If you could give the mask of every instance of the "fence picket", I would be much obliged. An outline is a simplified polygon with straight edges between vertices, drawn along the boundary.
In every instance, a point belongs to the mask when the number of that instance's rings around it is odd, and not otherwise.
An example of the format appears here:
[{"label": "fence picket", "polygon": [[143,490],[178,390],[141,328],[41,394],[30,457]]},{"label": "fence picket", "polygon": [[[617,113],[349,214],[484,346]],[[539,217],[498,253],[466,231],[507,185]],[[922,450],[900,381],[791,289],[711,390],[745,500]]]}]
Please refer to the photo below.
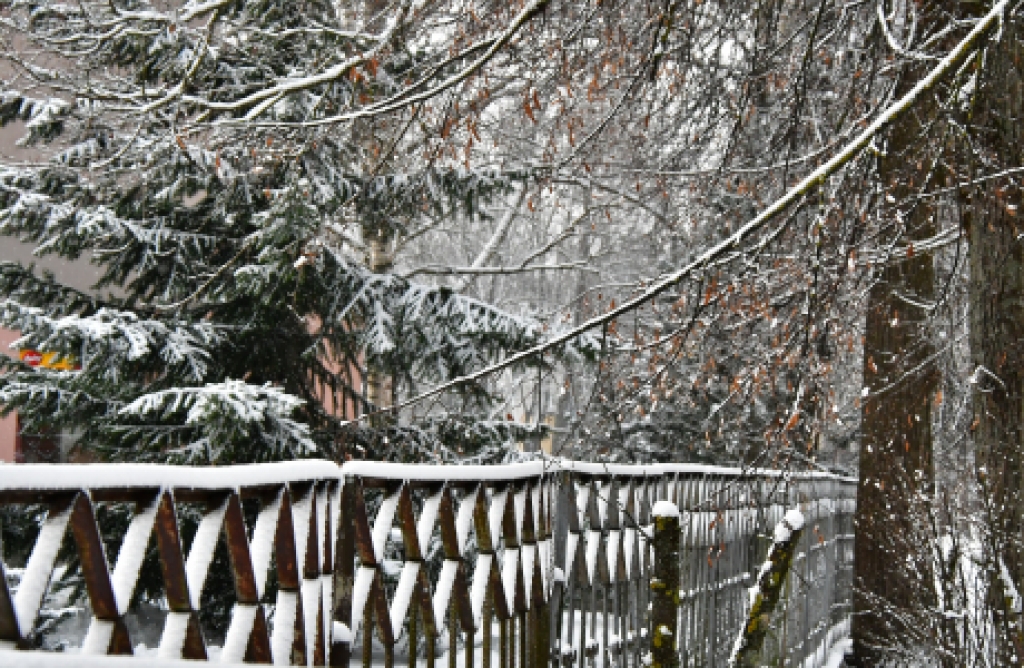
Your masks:
[{"label": "fence picket", "polygon": [[[167,604],[160,656],[206,660],[211,654],[198,622],[204,585],[218,539],[226,541],[238,600],[221,656],[280,664],[391,667],[401,658],[402,665],[435,667],[439,643],[446,634],[448,668],[546,668],[640,668],[651,650],[649,577],[659,565],[652,550],[652,504],[669,499],[680,506],[678,612],[671,627],[680,666],[725,666],[734,636],[750,610],[747,590],[767,553],[768,536],[787,508],[801,507],[808,521],[792,559],[800,582],[790,583],[762,651],[765,658],[784,666],[818,666],[847,631],[850,609],[855,481],[826,474],[727,469],[693,465],[634,466],[543,460],[506,466],[478,467],[311,462],[201,470],[154,466],[102,465],[118,474],[98,477],[128,482],[96,485],[75,465],[20,465],[23,475],[0,479],[0,505],[42,503],[52,508],[20,585],[0,587],[0,641],[27,649],[56,564],[57,547],[72,532],[85,563],[93,606],[89,648],[102,653],[131,652],[134,644],[125,621],[145,546],[155,533]],[[127,502],[137,508],[113,570],[100,545],[94,505]],[[204,505],[198,533],[186,560],[179,535],[182,503]],[[259,503],[254,524],[244,509]],[[0,573],[12,573],[10,564],[0,563]]]}]

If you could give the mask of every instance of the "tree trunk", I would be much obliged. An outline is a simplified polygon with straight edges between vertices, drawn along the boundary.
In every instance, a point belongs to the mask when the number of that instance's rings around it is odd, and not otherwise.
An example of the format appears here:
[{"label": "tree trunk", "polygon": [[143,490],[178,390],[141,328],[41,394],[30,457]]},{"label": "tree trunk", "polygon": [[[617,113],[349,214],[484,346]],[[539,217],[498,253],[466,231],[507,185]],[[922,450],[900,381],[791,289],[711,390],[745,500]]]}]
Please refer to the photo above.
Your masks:
[{"label": "tree trunk", "polygon": [[[1017,216],[1022,197],[1020,182],[1003,179],[986,181],[964,193],[965,229],[970,245],[970,336],[974,417],[972,428],[976,451],[977,475],[989,526],[987,543],[991,609],[994,615],[998,665],[1020,665],[1024,658],[1019,603],[1015,600],[1024,580],[1024,435],[1022,431],[1024,400],[1024,250],[1021,239],[1024,226]],[[986,163],[973,178],[1024,163],[1024,133],[1020,121],[1024,103],[1022,31],[1018,19],[1005,21],[1001,39],[988,47],[973,112],[974,140]]]},{"label": "tree trunk", "polygon": [[[392,403],[389,399],[391,388],[390,378],[387,370],[375,367],[368,364],[366,381],[367,387],[367,402],[376,410],[387,407]],[[392,256],[390,250],[389,239],[380,231],[368,231],[369,241],[369,270],[376,274],[383,274],[389,272],[392,266]],[[382,420],[376,419],[374,424],[379,424]]]},{"label": "tree trunk", "polygon": [[[920,201],[908,211],[905,203],[927,174],[921,173],[919,158],[922,125],[932,119],[936,110],[930,101],[923,101],[915,113],[905,115],[887,137],[886,151],[878,167],[885,194],[896,202],[883,210],[897,240],[898,255],[876,270],[876,281],[869,294],[865,328],[863,376],[868,395],[863,399],[854,570],[854,610],[852,634],[858,665],[877,666],[888,648],[900,647],[922,629],[913,618],[923,610],[933,609],[934,588],[931,577],[930,551],[919,541],[923,524],[918,493],[930,491],[933,477],[931,407],[938,389],[939,375],[929,360],[934,351],[927,326],[928,306],[934,299],[934,267],[932,254],[913,251],[915,243],[935,235],[934,208]],[[910,68],[897,88],[901,95],[918,81],[920,68]]]},{"label": "tree trunk", "polygon": [[[863,401],[854,572],[855,588],[853,634],[856,656],[874,666],[880,649],[898,645],[915,631],[907,628],[908,615],[930,601],[932,589],[928,552],[922,553],[915,534],[919,535],[921,516],[915,495],[930,488],[932,477],[931,405],[938,386],[938,373],[925,362],[933,350],[924,328],[927,313],[901,299],[899,295],[911,296],[915,301],[926,303],[933,297],[933,258],[923,254],[898,265],[890,265],[881,270],[879,280],[870,293],[864,353],[864,384],[870,395]],[[926,237],[926,229],[919,234],[905,234],[904,239]]]}]

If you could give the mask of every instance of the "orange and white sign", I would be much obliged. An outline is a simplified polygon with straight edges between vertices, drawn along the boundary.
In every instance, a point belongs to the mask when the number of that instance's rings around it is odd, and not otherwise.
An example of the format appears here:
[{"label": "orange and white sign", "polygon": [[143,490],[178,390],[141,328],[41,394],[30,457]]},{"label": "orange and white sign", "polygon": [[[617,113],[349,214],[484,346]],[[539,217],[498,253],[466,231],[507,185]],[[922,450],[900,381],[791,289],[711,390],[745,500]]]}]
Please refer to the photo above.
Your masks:
[{"label": "orange and white sign", "polygon": [[21,349],[19,352],[19,359],[30,366],[65,371],[82,369],[76,360],[70,357],[64,357],[52,352],[42,352],[30,349]]}]

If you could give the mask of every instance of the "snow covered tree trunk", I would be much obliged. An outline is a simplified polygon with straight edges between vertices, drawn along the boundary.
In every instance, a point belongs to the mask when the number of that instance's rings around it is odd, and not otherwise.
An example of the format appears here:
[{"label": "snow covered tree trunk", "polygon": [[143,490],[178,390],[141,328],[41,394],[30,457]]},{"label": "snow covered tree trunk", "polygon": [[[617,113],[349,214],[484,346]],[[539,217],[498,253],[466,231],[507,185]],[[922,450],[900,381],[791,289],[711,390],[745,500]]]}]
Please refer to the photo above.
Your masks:
[{"label": "snow covered tree trunk", "polygon": [[[382,230],[369,231],[369,270],[375,274],[384,274],[391,270],[392,264],[392,258],[389,247],[388,239]],[[367,402],[376,410],[391,404],[389,393],[387,370],[372,366],[368,368],[366,381],[367,385]]]},{"label": "snow covered tree trunk", "polygon": [[[929,201],[913,198],[916,186],[932,176],[922,171],[933,164],[918,153],[923,127],[934,119],[937,107],[932,98],[921,102],[916,113],[907,114],[891,128],[877,170],[885,198],[882,226],[891,229],[897,251],[878,270],[867,303],[863,360],[863,385],[868,394],[862,400],[861,433],[854,572],[854,610],[852,632],[857,657],[866,666],[878,663],[880,648],[897,645],[906,634],[902,625],[914,622],[914,612],[933,590],[928,551],[915,544],[914,525],[921,517],[912,507],[919,492],[928,490],[933,482],[931,408],[939,383],[939,373],[929,361],[934,351],[928,330],[929,306],[935,299],[935,271],[932,253],[915,252],[914,246],[936,234],[935,211]],[[897,85],[897,94],[904,94],[921,78],[927,66],[908,66]]]},{"label": "snow covered tree trunk", "polygon": [[651,668],[676,668],[680,665],[678,642],[676,634],[680,600],[679,594],[680,578],[680,521],[678,508],[670,501],[659,501],[652,510],[654,525],[653,547],[654,551],[654,561],[650,583],[651,599]]},{"label": "snow covered tree trunk", "polygon": [[762,665],[761,650],[771,625],[771,616],[781,598],[804,524],[804,517],[797,508],[789,511],[775,529],[774,539],[765,562],[759,572],[756,585],[752,592],[751,606],[746,623],[740,631],[729,663],[729,667],[756,668]]},{"label": "snow covered tree trunk", "polygon": [[[393,267],[393,256],[390,250],[392,234],[377,220],[372,218],[363,224],[362,236],[367,248],[367,266],[372,273],[380,275],[388,273]],[[384,139],[380,136],[383,123],[377,119],[369,119],[354,125],[353,130],[364,151],[364,172],[372,174],[379,170],[377,163]],[[387,370],[368,363],[366,381],[366,399],[374,411],[391,404]],[[384,8],[385,3],[375,0],[369,0],[363,3],[363,15],[368,18],[378,16]],[[378,426],[384,424],[379,415],[373,422]]]},{"label": "snow covered tree trunk", "polygon": [[[970,339],[974,392],[973,434],[976,448],[977,475],[989,521],[988,560],[991,611],[994,615],[997,665],[1020,665],[1024,657],[1019,591],[1024,580],[1024,395],[1024,251],[1018,214],[1022,196],[1020,184],[1009,179],[992,179],[966,192],[965,230],[970,242]],[[1005,21],[1002,37],[985,52],[984,72],[972,110],[976,139],[988,164],[978,170],[986,174],[1023,163],[1024,153],[1021,119],[1024,109],[1024,52],[1019,19]]]}]

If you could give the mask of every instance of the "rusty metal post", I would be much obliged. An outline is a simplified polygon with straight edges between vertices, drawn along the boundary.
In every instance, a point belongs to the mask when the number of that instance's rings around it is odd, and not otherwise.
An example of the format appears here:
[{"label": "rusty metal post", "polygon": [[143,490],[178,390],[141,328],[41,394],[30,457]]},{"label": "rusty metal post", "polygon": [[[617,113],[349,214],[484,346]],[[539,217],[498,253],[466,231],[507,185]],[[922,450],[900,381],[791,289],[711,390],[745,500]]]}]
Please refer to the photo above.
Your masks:
[{"label": "rusty metal post", "polygon": [[679,668],[679,649],[676,635],[679,606],[680,564],[679,553],[680,520],[678,508],[673,502],[659,501],[652,510],[654,529],[653,543],[654,551],[654,561],[650,585],[651,597],[651,668]]}]

